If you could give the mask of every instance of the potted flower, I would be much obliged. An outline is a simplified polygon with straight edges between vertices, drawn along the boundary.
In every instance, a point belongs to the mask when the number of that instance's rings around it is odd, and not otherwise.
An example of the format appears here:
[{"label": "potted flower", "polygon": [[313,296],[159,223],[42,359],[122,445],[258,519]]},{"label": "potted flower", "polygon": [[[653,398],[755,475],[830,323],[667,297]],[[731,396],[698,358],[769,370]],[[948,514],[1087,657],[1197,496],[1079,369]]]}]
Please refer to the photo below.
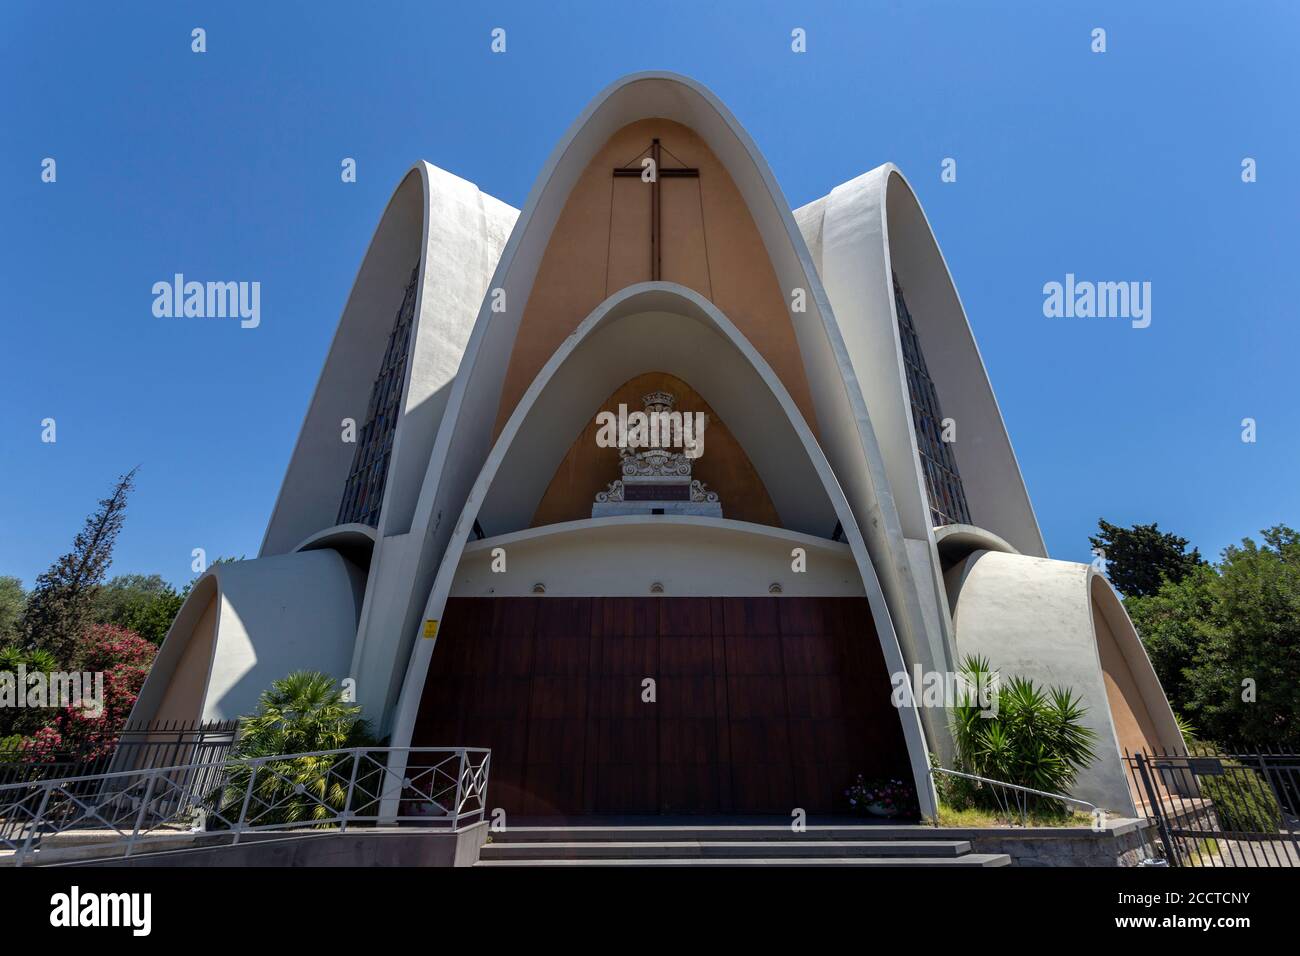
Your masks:
[{"label": "potted flower", "polygon": [[845,792],[851,809],[858,814],[892,818],[909,811],[915,806],[915,794],[912,788],[903,781],[895,779],[866,780],[862,774],[858,774],[854,781]]}]

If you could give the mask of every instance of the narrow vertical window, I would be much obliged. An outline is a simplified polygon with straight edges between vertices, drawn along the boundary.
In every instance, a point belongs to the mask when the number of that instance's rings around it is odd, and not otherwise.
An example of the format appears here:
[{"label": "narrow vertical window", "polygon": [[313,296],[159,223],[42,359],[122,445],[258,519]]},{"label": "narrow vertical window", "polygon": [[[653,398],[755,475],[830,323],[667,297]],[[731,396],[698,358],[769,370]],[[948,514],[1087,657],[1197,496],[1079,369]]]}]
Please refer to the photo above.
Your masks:
[{"label": "narrow vertical window", "polygon": [[418,263],[408,281],[371,394],[365,423],[358,433],[355,453],[339,506],[337,524],[360,523],[377,528],[396,427],[400,412],[400,403],[415,311]]},{"label": "narrow vertical window", "polygon": [[933,526],[971,522],[967,501],[951,444],[943,440],[943,418],[934,384],[928,372],[918,335],[896,275],[893,283],[907,383],[920,463],[924,474]]}]

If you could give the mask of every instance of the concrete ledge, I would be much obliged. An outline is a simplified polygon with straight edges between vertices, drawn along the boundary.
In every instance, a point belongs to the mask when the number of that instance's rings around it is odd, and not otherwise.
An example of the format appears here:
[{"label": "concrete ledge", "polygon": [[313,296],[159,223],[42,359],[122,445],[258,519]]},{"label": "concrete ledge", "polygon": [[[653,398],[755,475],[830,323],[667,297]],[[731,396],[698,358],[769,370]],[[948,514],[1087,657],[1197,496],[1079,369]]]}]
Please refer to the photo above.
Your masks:
[{"label": "concrete ledge", "polygon": [[1004,853],[1010,856],[1015,866],[1053,866],[1126,867],[1137,866],[1143,858],[1157,856],[1153,843],[1156,836],[1153,822],[1137,819],[1111,820],[1100,833],[1085,827],[1061,828],[943,828],[946,834],[969,840],[976,853]]},{"label": "concrete ledge", "polygon": [[203,835],[193,842],[214,844],[143,852],[126,859],[48,861],[46,865],[109,867],[180,867],[203,866],[232,867],[401,866],[444,867],[467,867],[475,864],[488,833],[488,823],[484,821],[458,830],[397,827],[356,829],[343,833],[333,831],[246,835],[239,844],[215,843],[213,834]]}]

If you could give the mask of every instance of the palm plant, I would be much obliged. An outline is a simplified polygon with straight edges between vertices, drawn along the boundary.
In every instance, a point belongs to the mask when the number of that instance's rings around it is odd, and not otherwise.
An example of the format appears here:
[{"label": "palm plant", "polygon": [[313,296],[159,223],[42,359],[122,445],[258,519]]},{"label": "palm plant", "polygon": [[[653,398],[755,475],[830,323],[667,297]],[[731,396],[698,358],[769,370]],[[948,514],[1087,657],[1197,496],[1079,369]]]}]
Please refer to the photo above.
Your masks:
[{"label": "palm plant", "polygon": [[374,743],[368,723],[360,718],[361,708],[349,703],[331,676],[304,670],[278,680],[261,696],[257,713],[243,719],[221,799],[220,813],[228,820],[238,815],[248,794],[248,824],[262,825],[320,821],[332,818],[346,804],[349,758],[335,754],[294,757],[251,764],[254,759],[367,746]]},{"label": "palm plant", "polygon": [[[1094,759],[1095,732],[1084,724],[1086,709],[1071,689],[1056,687],[1043,690],[1028,678],[1015,677],[997,689],[997,711],[991,714],[968,690],[951,710],[951,721],[959,769],[967,773],[1037,790],[1066,794],[1080,771]],[[994,676],[986,659],[970,656],[963,661],[962,672],[969,688],[991,686]],[[987,803],[994,796],[980,788],[961,785],[951,797],[962,803]]]},{"label": "palm plant", "polygon": [[61,669],[58,661],[54,655],[45,649],[36,649],[24,650],[15,645],[0,646],[0,671],[16,672],[20,666],[25,666],[27,673],[57,671]]},{"label": "palm plant", "polygon": [[[28,675],[40,672],[48,674],[62,669],[56,657],[45,649],[23,649],[15,645],[0,646],[0,673],[8,673],[18,693],[26,693],[26,685],[19,685],[17,676],[23,667]],[[32,707],[0,707],[0,738],[12,736],[22,738],[33,736],[52,719],[57,710]]]}]

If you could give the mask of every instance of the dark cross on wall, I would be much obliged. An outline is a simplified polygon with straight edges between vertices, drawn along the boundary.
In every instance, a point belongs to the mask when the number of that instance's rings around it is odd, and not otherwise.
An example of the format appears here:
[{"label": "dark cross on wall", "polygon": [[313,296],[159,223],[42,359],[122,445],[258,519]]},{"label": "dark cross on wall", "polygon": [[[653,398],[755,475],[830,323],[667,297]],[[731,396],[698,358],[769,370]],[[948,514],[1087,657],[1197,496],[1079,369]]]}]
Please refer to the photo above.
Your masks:
[{"label": "dark cross on wall", "polygon": [[[650,181],[651,225],[650,246],[651,280],[658,281],[661,277],[661,225],[660,178],[699,178],[699,168],[683,167],[665,168],[661,161],[661,146],[659,138],[653,138],[650,150],[653,175]],[[615,168],[613,172],[615,177],[642,177],[644,170],[639,164],[635,167],[628,166]]]}]

